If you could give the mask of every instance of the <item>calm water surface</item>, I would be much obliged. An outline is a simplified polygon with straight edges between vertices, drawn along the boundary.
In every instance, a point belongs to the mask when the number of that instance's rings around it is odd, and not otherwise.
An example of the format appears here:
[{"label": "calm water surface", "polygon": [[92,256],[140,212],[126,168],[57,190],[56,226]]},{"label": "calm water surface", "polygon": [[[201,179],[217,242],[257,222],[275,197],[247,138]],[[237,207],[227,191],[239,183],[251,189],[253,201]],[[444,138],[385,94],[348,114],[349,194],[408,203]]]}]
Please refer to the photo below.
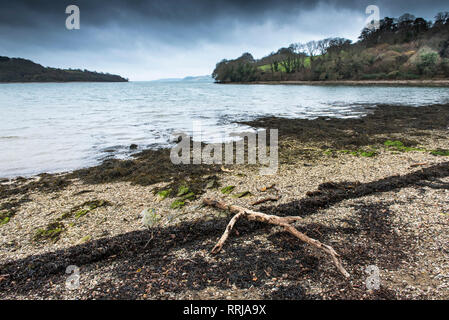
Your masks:
[{"label": "calm water surface", "polygon": [[314,118],[319,116],[352,117],[363,115],[366,107],[386,103],[414,107],[431,104],[449,102],[449,88],[315,86],[219,85],[207,82],[180,82],[85,83],[47,84],[0,84],[0,177],[28,176],[44,172],[62,172],[96,164],[109,157],[123,158],[130,155],[129,145],[138,144],[139,150],[170,145],[173,133],[181,131],[191,133],[194,120],[201,120],[204,142],[217,142],[224,135],[249,129],[232,123],[236,120],[248,120],[256,117],[270,115],[285,117]]}]

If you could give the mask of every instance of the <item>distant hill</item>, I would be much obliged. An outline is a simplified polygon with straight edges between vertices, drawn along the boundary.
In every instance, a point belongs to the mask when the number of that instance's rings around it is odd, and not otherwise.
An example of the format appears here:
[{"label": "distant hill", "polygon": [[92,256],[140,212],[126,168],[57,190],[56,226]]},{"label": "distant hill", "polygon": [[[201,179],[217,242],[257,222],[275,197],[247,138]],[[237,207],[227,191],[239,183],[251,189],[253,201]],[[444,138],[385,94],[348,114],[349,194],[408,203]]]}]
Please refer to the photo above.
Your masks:
[{"label": "distant hill", "polygon": [[117,75],[94,72],[85,70],[64,69],[48,68],[28,60],[19,58],[10,58],[0,56],[0,83],[29,82],[127,82],[128,80]]},{"label": "distant hill", "polygon": [[218,63],[213,73],[214,79],[218,82],[297,81],[328,81],[351,80],[394,80],[449,79],[449,12],[437,13],[434,21],[427,21],[409,14],[405,14],[398,18],[383,18],[378,29],[364,29],[356,43],[344,38],[332,38],[304,43],[295,43],[270,54],[260,59],[255,59],[249,52],[234,60],[223,60]]},{"label": "distant hill", "polygon": [[201,82],[209,82],[213,81],[213,78],[211,76],[207,75],[203,76],[189,76],[182,79],[182,81],[186,81]]},{"label": "distant hill", "polygon": [[183,81],[188,82],[213,82],[214,80],[211,75],[206,75],[204,76],[189,76],[182,78],[166,78],[155,80],[153,81],[160,82],[179,82]]}]

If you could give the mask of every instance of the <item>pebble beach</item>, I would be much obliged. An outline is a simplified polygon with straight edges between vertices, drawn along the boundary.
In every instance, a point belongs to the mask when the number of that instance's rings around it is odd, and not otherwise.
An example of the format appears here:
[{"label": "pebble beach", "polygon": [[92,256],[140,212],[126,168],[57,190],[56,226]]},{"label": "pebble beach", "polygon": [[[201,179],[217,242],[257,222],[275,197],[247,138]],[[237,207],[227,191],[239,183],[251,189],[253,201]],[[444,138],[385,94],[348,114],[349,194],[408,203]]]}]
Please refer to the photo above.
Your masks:
[{"label": "pebble beach", "polygon": [[[263,118],[244,124],[257,128],[279,128],[279,167],[276,175],[259,175],[259,167],[246,165],[172,165],[169,160],[169,150],[147,150],[129,160],[108,160],[98,166],[56,175],[43,174],[32,178],[2,179],[0,186],[0,299],[365,299],[449,299],[449,104],[416,108],[388,106],[373,107],[365,117],[348,119],[318,118],[314,120]],[[278,227],[242,220],[237,223],[222,251],[214,256],[210,252],[232,218],[230,213],[202,205],[206,197],[269,214],[281,216],[301,216],[302,220],[294,224],[299,231],[332,247],[340,254],[342,262],[351,277],[345,280],[325,254],[291,236]],[[66,287],[66,268],[72,265],[79,269],[79,286],[73,290]],[[368,266],[375,266],[379,272],[380,287],[373,289],[367,288]],[[150,228],[142,224],[141,212],[154,209],[156,220]]]}]

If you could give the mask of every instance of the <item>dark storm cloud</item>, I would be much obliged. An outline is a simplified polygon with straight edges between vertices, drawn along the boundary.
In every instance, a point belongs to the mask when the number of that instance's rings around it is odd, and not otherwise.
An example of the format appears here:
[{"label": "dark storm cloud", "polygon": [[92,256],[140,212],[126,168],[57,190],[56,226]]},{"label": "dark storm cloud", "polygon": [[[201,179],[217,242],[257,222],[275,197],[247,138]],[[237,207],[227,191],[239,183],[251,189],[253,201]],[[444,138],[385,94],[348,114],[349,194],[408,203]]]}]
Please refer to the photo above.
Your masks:
[{"label": "dark storm cloud", "polygon": [[[138,0],[129,1],[121,0],[90,0],[68,1],[33,0],[17,0],[13,1],[2,1],[0,7],[0,36],[5,49],[23,46],[38,48],[73,49],[89,46],[94,49],[125,45],[133,45],[137,42],[163,42],[181,47],[190,47],[201,41],[224,42],[235,24],[244,25],[256,24],[269,19],[276,24],[282,24],[298,10],[307,10],[316,6],[316,2],[297,0],[279,0],[275,1],[259,0],[240,1],[208,0],[197,0],[183,1],[167,0],[163,1],[157,0],[152,1]],[[79,5],[81,13],[81,30],[68,35],[65,26],[65,8],[71,4]]]},{"label": "dark storm cloud", "polygon": [[144,21],[149,22],[156,20],[170,22],[178,24],[195,23],[202,21],[210,21],[225,16],[232,16],[236,18],[247,18],[256,17],[265,12],[282,11],[287,8],[302,6],[307,8],[316,4],[310,1],[304,1],[280,0],[276,1],[252,0],[246,1],[200,0],[180,1],[168,0],[162,1],[158,0],[148,1],[141,0],[127,1],[122,0],[60,1],[38,0],[19,0],[15,1],[3,2],[0,14],[1,19],[0,24],[33,25],[37,19],[44,17],[52,19],[64,11],[65,7],[70,4],[78,5],[83,11],[85,23],[95,25],[102,25],[113,20],[133,24]]},{"label": "dark storm cloud", "polygon": [[250,22],[265,16],[286,16],[298,10],[307,10],[319,4],[328,4],[343,9],[360,10],[371,4],[377,5],[391,13],[401,13],[407,11],[429,14],[429,9],[434,13],[448,6],[446,0],[423,1],[419,0],[410,1],[400,0],[383,0],[379,1],[365,0],[265,0],[134,0],[89,0],[67,1],[33,0],[16,0],[12,1],[2,1],[0,7],[0,25],[17,26],[35,26],[40,24],[40,20],[44,19],[48,22],[58,23],[62,18],[61,14],[69,4],[74,4],[82,8],[84,24],[100,26],[112,22],[130,25],[160,21],[181,25],[195,24],[212,21],[223,18],[246,19]]},{"label": "dark storm cloud", "polygon": [[[446,0],[435,0],[431,2],[421,1],[400,1],[383,0],[379,1],[365,0],[258,0],[154,0],[89,0],[67,1],[33,0],[16,0],[12,1],[2,1],[0,5],[0,31],[4,41],[10,38],[15,39],[19,36],[32,43],[42,41],[47,42],[54,37],[58,37],[58,32],[64,31],[65,9],[70,4],[78,5],[81,10],[83,27],[100,29],[111,26],[117,26],[123,30],[129,29],[133,35],[137,32],[152,34],[157,33],[161,38],[166,36],[175,40],[188,43],[203,38],[207,40],[213,38],[220,39],[221,35],[226,33],[233,24],[256,24],[267,20],[280,25],[291,22],[291,18],[302,12],[306,12],[320,5],[328,5],[338,9],[344,9],[362,12],[367,5],[374,4],[380,6],[383,14],[399,14],[406,12],[425,15],[427,18],[446,7]],[[323,22],[318,19],[315,27],[319,28]],[[2,28],[8,32],[1,32]]]},{"label": "dark storm cloud", "polygon": [[[397,16],[407,12],[430,19],[439,11],[449,10],[446,0],[422,1],[390,0],[319,0],[315,1],[299,0],[118,0],[22,0],[6,1],[0,0],[0,55],[14,55],[43,60],[48,65],[69,66],[68,59],[75,66],[96,66],[112,71],[131,70],[130,64],[134,58],[137,64],[147,64],[153,68],[168,55],[176,53],[176,59],[189,59],[200,56],[205,47],[210,47],[211,57],[207,63],[210,69],[213,61],[245,51],[269,53],[280,45],[289,45],[285,41],[303,41],[297,37],[350,36],[355,39],[363,24],[367,5],[375,4],[381,8],[381,16]],[[72,4],[78,5],[81,12],[81,30],[69,31],[65,29],[65,8]],[[179,70],[181,64],[171,68]],[[120,62],[122,69],[117,69]]]}]

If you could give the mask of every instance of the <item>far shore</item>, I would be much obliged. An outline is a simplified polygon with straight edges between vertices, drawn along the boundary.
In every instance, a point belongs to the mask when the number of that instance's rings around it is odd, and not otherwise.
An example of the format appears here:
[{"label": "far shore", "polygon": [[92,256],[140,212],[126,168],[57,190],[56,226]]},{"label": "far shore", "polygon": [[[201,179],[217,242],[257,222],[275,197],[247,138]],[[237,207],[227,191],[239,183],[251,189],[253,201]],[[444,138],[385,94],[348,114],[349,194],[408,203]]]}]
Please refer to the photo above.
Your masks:
[{"label": "far shore", "polygon": [[283,81],[265,81],[243,82],[218,82],[221,84],[250,84],[257,85],[255,84],[270,85],[310,85],[321,86],[332,85],[355,86],[407,86],[430,87],[449,87],[449,79],[442,80],[347,80],[325,81],[289,81],[291,80]]},{"label": "far shore", "polygon": [[8,82],[0,81],[0,84],[56,84],[75,83],[129,83],[130,81],[128,80],[126,81],[12,81]]}]

